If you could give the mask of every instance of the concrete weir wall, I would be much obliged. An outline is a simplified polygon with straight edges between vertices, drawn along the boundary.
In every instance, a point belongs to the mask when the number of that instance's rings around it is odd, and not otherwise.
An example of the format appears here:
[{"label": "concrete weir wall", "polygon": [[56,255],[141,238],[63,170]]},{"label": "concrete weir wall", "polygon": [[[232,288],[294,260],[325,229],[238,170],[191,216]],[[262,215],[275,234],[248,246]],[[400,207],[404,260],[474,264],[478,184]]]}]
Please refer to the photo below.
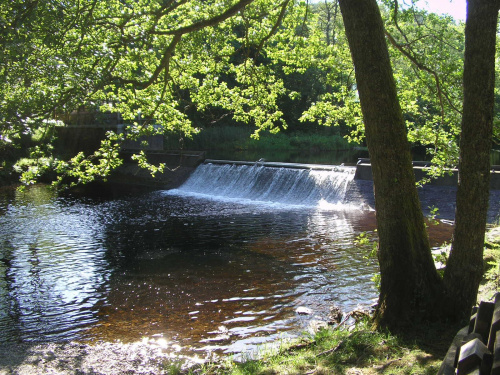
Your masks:
[{"label": "concrete weir wall", "polygon": [[[205,159],[203,163],[224,164],[249,165],[260,165],[270,167],[282,167],[300,169],[333,170],[331,169],[339,166],[312,164],[286,163],[259,161],[255,162]],[[373,181],[370,160],[363,158],[358,160],[355,168],[356,168],[354,179],[364,181]],[[429,183],[430,185],[439,186],[456,186],[458,181],[458,169],[452,169],[449,174],[433,179]],[[415,161],[413,164],[413,168],[415,175],[417,181],[427,177],[426,169],[430,166],[430,162],[420,161]],[[500,166],[492,166],[490,183],[491,189],[500,190]]]},{"label": "concrete weir wall", "polygon": [[343,167],[330,165],[312,164],[290,163],[275,162],[257,161],[256,162],[244,161],[217,160],[213,159],[205,159],[203,163],[221,164],[244,165],[256,165],[268,167],[282,168],[301,169],[322,170],[326,170],[330,171],[336,168],[341,168]]},{"label": "concrete weir wall", "polygon": [[[188,151],[165,151],[154,153],[148,153],[149,160],[154,163],[165,162],[168,168],[163,173],[159,173],[152,177],[149,171],[142,169],[134,162],[125,162],[108,181],[111,185],[118,187],[120,191],[124,189],[139,190],[173,189],[181,186],[201,163],[248,165],[260,165],[268,167],[322,170],[352,170],[355,175],[346,192],[345,202],[355,202],[360,206],[375,207],[371,166],[368,159],[360,159],[357,166],[343,166],[308,164],[268,162],[262,161],[254,162],[204,159],[206,155],[202,152]],[[455,170],[452,175],[441,178],[431,183],[419,188],[419,196],[422,203],[422,209],[425,215],[429,215],[431,207],[438,207],[440,219],[454,221],[456,187],[457,175]],[[492,189],[490,193],[490,208],[488,214],[488,222],[492,223],[498,220],[500,213],[500,173],[499,168],[492,172]],[[415,165],[415,173],[418,179],[424,176],[424,165]],[[131,154],[123,153],[125,160],[129,160]]]},{"label": "concrete weir wall", "polygon": [[205,156],[204,152],[190,151],[164,151],[160,152],[147,152],[149,162],[155,164],[164,163],[166,167],[163,173],[158,173],[153,177],[149,171],[138,166],[137,163],[130,160],[131,153],[126,151],[121,154],[125,162],[113,174],[109,180],[111,184],[133,186],[156,189],[172,189],[177,188],[186,181],[197,166],[205,160]]},{"label": "concrete weir wall", "polygon": [[[350,182],[345,195],[344,201],[355,205],[374,208],[375,204],[371,167],[369,159],[360,159],[356,166],[342,166],[309,164],[289,163],[267,162],[263,160],[255,162],[205,159],[203,163],[239,165],[253,165],[278,168],[311,169],[309,170],[347,171],[354,174],[354,179]],[[456,170],[452,175],[444,177],[420,187],[418,191],[424,215],[430,215],[433,208],[439,208],[439,219],[451,222],[454,220],[457,176]],[[490,224],[498,220],[500,212],[500,174],[497,169],[492,175],[492,189],[490,192],[490,206],[487,219]],[[425,162],[417,162],[414,169],[417,178],[425,177]]]},{"label": "concrete weir wall", "polygon": [[[248,165],[260,165],[268,167],[325,170],[331,170],[335,168],[345,168],[341,166],[311,164],[289,163],[258,161],[257,162],[205,159],[205,152],[193,151],[162,151],[160,152],[148,152],[149,161],[155,164],[165,163],[168,167],[163,174],[158,173],[154,179],[149,172],[138,167],[136,163],[127,162],[129,157],[127,151],[122,154],[126,162],[111,178],[112,182],[164,188],[169,189],[178,187],[185,182],[193,170],[201,163]],[[372,183],[372,171],[369,159],[360,159],[355,167],[344,167],[355,169],[354,181]],[[458,174],[457,170],[451,170],[449,174],[432,180],[427,185],[439,187],[453,187],[457,185]],[[492,190],[500,190],[500,166],[493,166],[490,181]],[[414,171],[417,181],[427,176],[425,170],[429,166],[428,162],[414,162]]]},{"label": "concrete weir wall", "polygon": [[[356,168],[355,179],[360,180],[372,180],[372,173],[370,161],[369,159],[359,159]],[[458,181],[458,169],[451,169],[449,174],[431,180],[428,184],[439,186],[456,186]],[[426,169],[430,164],[427,162],[414,161],[413,164],[413,168],[415,175],[417,181],[427,177]],[[500,189],[500,166],[493,166],[491,171],[490,184],[490,188],[496,190]]]}]

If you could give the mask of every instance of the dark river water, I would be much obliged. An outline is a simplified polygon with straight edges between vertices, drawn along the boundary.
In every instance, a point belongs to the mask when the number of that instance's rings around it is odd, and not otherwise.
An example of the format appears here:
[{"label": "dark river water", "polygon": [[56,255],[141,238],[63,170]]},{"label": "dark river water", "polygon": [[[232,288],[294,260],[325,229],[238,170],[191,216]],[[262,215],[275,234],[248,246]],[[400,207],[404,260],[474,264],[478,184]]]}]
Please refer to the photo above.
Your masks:
[{"label": "dark river water", "polygon": [[[159,191],[112,199],[96,199],[77,197],[59,197],[44,186],[35,186],[21,193],[11,189],[0,192],[0,342],[38,342],[70,340],[135,342],[147,338],[162,338],[186,351],[214,350],[230,353],[251,349],[256,345],[305,331],[311,319],[327,320],[330,307],[334,305],[346,312],[375,302],[378,292],[370,279],[377,269],[375,260],[367,259],[368,250],[355,245],[355,239],[362,232],[375,233],[375,212],[350,205],[333,205],[319,197],[317,206],[273,201],[273,192],[267,191],[269,201],[216,195],[213,185],[200,183],[207,191],[196,191],[197,182],[191,181],[191,187],[174,191]],[[435,246],[451,237],[451,226],[444,226],[432,235]],[[245,180],[229,189],[232,193],[250,184]],[[313,312],[309,315],[299,315],[296,310],[305,306]],[[282,192],[285,187],[273,182]],[[295,187],[306,183],[293,181]]]}]

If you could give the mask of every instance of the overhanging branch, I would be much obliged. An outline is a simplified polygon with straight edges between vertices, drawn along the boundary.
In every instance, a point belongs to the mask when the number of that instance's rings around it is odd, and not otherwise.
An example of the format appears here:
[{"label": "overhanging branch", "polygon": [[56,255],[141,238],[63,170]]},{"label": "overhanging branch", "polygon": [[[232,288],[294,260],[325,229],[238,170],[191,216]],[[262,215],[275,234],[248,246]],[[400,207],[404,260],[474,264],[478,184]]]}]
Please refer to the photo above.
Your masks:
[{"label": "overhanging branch", "polygon": [[198,31],[202,29],[207,27],[214,26],[226,20],[234,15],[243,9],[255,0],[242,0],[237,3],[228,9],[224,12],[212,18],[194,23],[188,26],[177,29],[164,31],[165,32],[157,32],[158,34],[171,35],[182,35]]},{"label": "overhanging branch", "polygon": [[113,80],[121,84],[132,84],[136,89],[141,90],[145,89],[154,83],[158,78],[160,74],[164,69],[167,75],[169,70],[170,64],[170,60],[178,43],[179,43],[183,35],[175,35],[170,43],[164,52],[162,58],[160,62],[151,76],[147,81],[140,81],[132,79],[123,79],[119,77],[114,77]]},{"label": "overhanging branch", "polygon": [[283,19],[286,13],[286,11],[287,7],[290,2],[290,0],[285,0],[282,4],[280,13],[273,27],[266,37],[263,38],[260,43],[257,49],[259,51],[262,49],[266,41],[267,41],[275,34]]}]

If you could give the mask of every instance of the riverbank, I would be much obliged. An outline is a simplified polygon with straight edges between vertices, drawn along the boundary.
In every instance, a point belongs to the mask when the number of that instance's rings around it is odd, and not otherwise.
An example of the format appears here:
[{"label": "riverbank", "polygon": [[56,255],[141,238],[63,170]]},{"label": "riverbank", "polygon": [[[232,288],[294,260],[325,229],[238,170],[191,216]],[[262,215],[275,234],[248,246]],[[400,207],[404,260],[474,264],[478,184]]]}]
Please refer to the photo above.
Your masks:
[{"label": "riverbank", "polygon": [[[244,363],[233,363],[216,368],[207,367],[203,374],[295,374],[324,375],[331,374],[366,375],[385,374],[390,375],[417,374],[436,374],[451,343],[458,330],[463,327],[457,325],[430,324],[423,326],[417,326],[403,334],[395,335],[388,332],[374,331],[367,320],[363,320],[354,326],[331,329],[320,332],[313,338],[305,342],[282,347],[279,351],[265,355],[261,360]],[[484,258],[485,271],[478,295],[478,301],[491,301],[500,288],[500,226],[489,230],[486,235]]]},{"label": "riverbank", "polygon": [[[230,362],[214,365],[207,365],[200,373],[211,375],[220,374],[229,375],[252,374],[297,374],[320,375],[338,374],[357,375],[371,375],[436,374],[457,331],[462,327],[458,325],[428,324],[424,326],[416,326],[402,334],[395,335],[388,332],[373,330],[368,319],[363,319],[354,326],[343,326],[321,331],[312,338],[282,346],[280,350],[263,354],[262,358],[256,361],[248,361],[244,363],[234,363]],[[485,273],[479,290],[478,301],[491,301],[500,288],[500,226],[487,231],[484,256],[485,266]]]},{"label": "riverbank", "polygon": [[[164,340],[144,340],[136,343],[102,342],[93,344],[72,342],[43,344],[0,344],[0,375],[69,374],[91,375],[102,374],[128,374],[132,375],[145,374],[305,374],[313,375],[342,374],[358,375],[363,374],[432,374],[436,373],[455,334],[460,327],[435,325],[416,327],[414,331],[399,336],[372,330],[366,316],[361,314],[357,325],[347,325],[347,320],[335,328],[322,329],[314,336],[305,336],[299,341],[285,343],[278,349],[261,349],[259,360],[249,360],[245,362],[234,362],[229,358],[215,361],[211,358],[191,358],[178,353],[178,349]],[[485,256],[486,272],[480,288],[478,300],[489,300],[500,287],[500,227],[496,227],[487,233]]]},{"label": "riverbank", "polygon": [[176,348],[170,347],[167,342],[146,340],[137,343],[105,342],[90,344],[72,342],[41,344],[0,344],[0,375],[18,375],[63,374],[93,375],[102,374],[110,375],[114,374],[143,375],[167,374],[184,371],[196,365],[202,361],[176,354]]}]

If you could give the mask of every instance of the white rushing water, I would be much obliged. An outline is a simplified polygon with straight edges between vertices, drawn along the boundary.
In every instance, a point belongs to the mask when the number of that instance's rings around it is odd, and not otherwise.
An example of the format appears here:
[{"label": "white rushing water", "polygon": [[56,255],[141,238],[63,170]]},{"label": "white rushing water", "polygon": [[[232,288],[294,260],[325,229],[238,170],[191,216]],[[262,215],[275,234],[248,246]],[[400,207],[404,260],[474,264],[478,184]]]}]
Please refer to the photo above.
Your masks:
[{"label": "white rushing water", "polygon": [[242,203],[250,203],[321,208],[339,208],[348,206],[344,200],[349,183],[354,179],[355,167],[333,167],[329,170],[323,169],[300,169],[281,167],[270,167],[257,164],[253,165],[215,164],[208,163],[200,165],[179,189],[170,190],[167,194],[202,197],[211,199],[236,201]]}]

